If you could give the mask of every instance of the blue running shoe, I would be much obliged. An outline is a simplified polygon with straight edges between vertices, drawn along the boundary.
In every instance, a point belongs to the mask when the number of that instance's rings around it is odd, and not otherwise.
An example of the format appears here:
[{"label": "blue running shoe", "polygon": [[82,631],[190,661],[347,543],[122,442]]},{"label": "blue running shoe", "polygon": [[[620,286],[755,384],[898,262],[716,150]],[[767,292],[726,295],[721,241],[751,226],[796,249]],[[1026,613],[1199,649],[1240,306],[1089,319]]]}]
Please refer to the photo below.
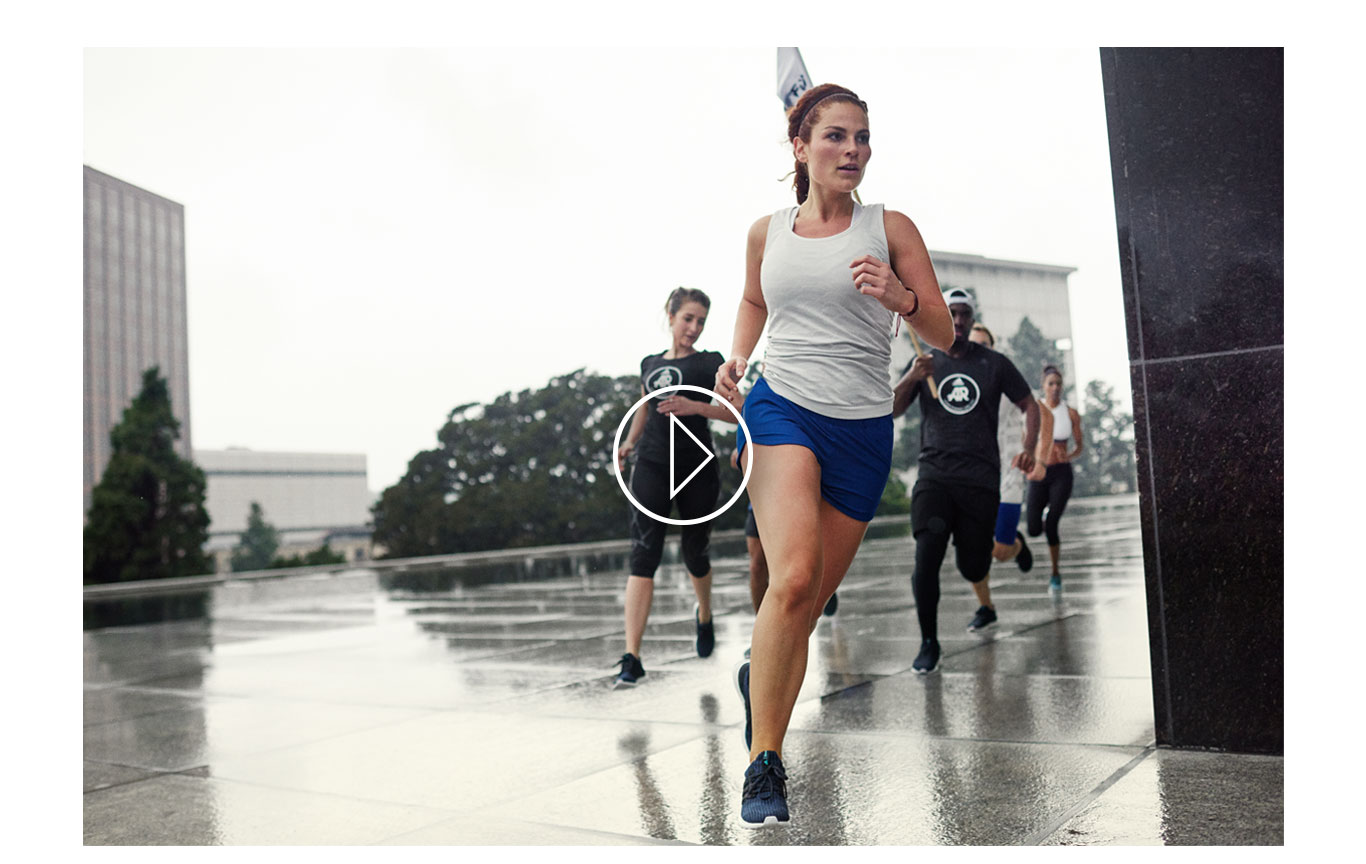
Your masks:
[{"label": "blue running shoe", "polygon": [[745,715],[745,727],[744,732],[745,744],[747,751],[750,749],[752,740],[751,709],[749,693],[750,669],[750,662],[746,660],[737,666],[734,677],[737,691],[743,700]]},{"label": "blue running shoe", "polygon": [[786,798],[786,784],[787,776],[776,751],[763,751],[747,769],[742,793],[741,826],[752,829],[768,825],[787,826],[790,818]]},{"label": "blue running shoe", "polygon": [[1059,575],[1055,574],[1050,579],[1049,586],[1050,590],[1056,592],[1062,590],[1062,583]]},{"label": "blue running shoe", "polygon": [[614,688],[619,688],[633,686],[647,674],[639,658],[631,653],[625,653],[619,662],[621,669],[614,682]]}]

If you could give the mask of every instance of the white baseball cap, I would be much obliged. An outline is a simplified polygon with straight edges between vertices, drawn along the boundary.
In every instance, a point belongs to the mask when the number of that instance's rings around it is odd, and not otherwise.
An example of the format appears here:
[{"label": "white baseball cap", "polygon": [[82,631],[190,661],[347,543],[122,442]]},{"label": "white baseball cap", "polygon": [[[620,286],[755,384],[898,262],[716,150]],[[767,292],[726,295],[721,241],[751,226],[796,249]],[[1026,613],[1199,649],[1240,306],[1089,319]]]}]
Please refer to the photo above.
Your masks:
[{"label": "white baseball cap", "polygon": [[964,289],[954,287],[943,293],[943,297],[945,301],[946,305],[961,304],[967,305],[975,312],[975,302],[972,296]]}]

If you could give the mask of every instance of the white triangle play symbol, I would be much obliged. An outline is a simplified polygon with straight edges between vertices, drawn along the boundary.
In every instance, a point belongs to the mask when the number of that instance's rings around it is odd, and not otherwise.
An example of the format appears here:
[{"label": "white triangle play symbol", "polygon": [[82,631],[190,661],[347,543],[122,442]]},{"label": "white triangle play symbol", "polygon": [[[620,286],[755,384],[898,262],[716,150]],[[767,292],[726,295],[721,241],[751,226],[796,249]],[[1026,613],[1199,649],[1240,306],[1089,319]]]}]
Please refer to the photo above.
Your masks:
[{"label": "white triangle play symbol", "polygon": [[[670,496],[671,500],[699,472],[712,460],[716,458],[714,453],[706,446],[674,415],[670,414],[669,439],[669,468]],[[681,429],[696,446],[705,453],[706,457],[681,483],[674,485],[675,471],[675,458],[674,431],[675,427]]]}]

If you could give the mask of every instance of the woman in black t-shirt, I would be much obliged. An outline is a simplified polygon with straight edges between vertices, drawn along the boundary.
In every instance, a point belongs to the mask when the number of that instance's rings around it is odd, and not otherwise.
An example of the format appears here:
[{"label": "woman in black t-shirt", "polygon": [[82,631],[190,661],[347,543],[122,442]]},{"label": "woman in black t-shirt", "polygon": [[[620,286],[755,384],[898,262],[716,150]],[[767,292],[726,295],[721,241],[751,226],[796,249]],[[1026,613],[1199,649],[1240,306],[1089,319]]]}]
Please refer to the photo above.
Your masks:
[{"label": "woman in black t-shirt", "polygon": [[[624,472],[628,457],[635,456],[628,487],[640,506],[659,516],[669,517],[676,503],[679,520],[707,516],[715,510],[720,487],[717,460],[706,455],[714,452],[708,419],[736,422],[731,412],[695,391],[676,390],[654,399],[634,415],[630,430],[617,455],[618,469]],[[700,290],[677,288],[666,303],[672,342],[670,349],[641,359],[642,396],[678,384],[710,388],[725,357],[714,351],[698,352],[694,346],[704,328],[711,301]],[[630,516],[631,554],[625,602],[626,651],[614,686],[631,686],[646,674],[641,661],[641,644],[653,597],[653,577],[662,557],[666,525],[632,505]],[[681,528],[682,554],[698,600],[695,611],[696,649],[700,657],[710,656],[715,641],[711,612],[710,519]],[[671,496],[671,480],[680,486]],[[672,429],[675,419],[684,429]]]}]

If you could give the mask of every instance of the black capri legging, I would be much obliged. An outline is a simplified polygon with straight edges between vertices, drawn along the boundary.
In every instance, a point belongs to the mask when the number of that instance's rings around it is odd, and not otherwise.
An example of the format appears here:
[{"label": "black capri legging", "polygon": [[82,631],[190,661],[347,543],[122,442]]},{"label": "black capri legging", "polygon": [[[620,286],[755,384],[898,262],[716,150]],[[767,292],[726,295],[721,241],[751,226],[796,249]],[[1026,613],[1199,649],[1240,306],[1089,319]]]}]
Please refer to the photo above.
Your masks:
[{"label": "black capri legging", "polygon": [[[1047,467],[1044,481],[1029,481],[1027,496],[1027,530],[1031,538],[1045,532],[1049,546],[1060,546],[1058,526],[1073,489],[1073,471],[1071,463],[1063,462]],[[1042,513],[1046,505],[1048,512],[1046,519]]]},{"label": "black capri legging", "polygon": [[[675,518],[690,519],[708,515],[715,510],[720,488],[719,474],[714,460],[682,487],[672,502],[669,497],[668,466],[641,459],[636,462],[630,477],[630,492],[642,506],[659,515],[669,516],[675,505],[678,512]],[[652,518],[632,506],[630,526],[631,545],[629,574],[652,579],[662,559],[667,524]],[[680,527],[681,550],[685,565],[692,576],[702,579],[711,571],[709,548],[712,520]]]}]

